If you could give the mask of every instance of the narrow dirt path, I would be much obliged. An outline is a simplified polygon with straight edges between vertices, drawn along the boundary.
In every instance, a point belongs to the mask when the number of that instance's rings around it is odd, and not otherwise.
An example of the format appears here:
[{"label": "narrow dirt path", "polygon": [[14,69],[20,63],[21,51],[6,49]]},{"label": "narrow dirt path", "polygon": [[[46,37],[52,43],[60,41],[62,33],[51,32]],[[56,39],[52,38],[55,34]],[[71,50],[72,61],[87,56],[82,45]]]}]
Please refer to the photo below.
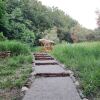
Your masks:
[{"label": "narrow dirt path", "polygon": [[34,82],[33,82],[31,87],[27,92],[24,98],[22,99],[25,100],[81,100],[80,96],[79,95],[75,86],[75,85],[70,77],[69,73],[67,73],[67,71],[63,69],[59,63],[53,58],[47,54],[45,53],[36,53],[38,54],[34,54],[35,58],[34,75],[36,77]]}]

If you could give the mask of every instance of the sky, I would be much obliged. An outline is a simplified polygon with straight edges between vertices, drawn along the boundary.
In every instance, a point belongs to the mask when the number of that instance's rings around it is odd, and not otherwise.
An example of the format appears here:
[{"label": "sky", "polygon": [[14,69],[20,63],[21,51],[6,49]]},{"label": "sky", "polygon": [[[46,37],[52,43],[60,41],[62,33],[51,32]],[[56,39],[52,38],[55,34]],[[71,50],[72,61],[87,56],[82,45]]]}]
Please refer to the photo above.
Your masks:
[{"label": "sky", "polygon": [[73,19],[77,20],[80,24],[81,25],[84,27],[88,28],[89,29],[95,29],[97,26],[96,22],[97,16],[95,12],[97,9],[100,9],[100,0],[38,0],[42,2],[42,4],[47,6],[52,7],[52,6],[57,7],[62,10],[67,14],[71,16]]}]

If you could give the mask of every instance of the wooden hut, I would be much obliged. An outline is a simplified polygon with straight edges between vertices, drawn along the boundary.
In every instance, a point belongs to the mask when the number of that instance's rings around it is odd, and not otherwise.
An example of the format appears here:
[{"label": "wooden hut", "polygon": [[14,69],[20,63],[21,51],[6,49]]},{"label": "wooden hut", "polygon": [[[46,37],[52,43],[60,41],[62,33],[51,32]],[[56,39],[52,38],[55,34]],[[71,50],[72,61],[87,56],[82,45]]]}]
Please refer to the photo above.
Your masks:
[{"label": "wooden hut", "polygon": [[45,39],[39,39],[39,41],[42,47],[42,51],[47,52],[52,50],[53,49],[54,41],[49,40]]}]

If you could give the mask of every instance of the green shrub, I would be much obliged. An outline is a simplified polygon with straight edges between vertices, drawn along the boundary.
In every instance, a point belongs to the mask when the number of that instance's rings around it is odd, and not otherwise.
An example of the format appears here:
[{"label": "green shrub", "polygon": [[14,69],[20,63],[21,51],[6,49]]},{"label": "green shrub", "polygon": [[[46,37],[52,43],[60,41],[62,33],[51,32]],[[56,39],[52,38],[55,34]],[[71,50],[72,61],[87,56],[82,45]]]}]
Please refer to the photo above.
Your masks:
[{"label": "green shrub", "polygon": [[13,41],[9,41],[5,40],[7,41],[1,41],[0,44],[0,51],[11,51],[11,54],[14,55],[18,55],[25,54],[25,55],[30,53],[30,50],[28,45],[20,43],[21,42]]},{"label": "green shrub", "polygon": [[35,39],[35,35],[34,32],[31,31],[27,29],[28,30],[26,30],[22,33],[21,40],[21,41],[26,43],[31,46],[35,45],[34,44]]}]

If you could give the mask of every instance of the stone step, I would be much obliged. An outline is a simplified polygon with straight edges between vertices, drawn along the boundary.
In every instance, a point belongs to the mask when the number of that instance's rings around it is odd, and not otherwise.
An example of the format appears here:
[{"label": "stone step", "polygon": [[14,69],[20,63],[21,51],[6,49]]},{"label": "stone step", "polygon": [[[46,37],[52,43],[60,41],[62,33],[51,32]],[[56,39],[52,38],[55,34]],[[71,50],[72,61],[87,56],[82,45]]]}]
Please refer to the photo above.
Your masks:
[{"label": "stone step", "polygon": [[44,55],[44,56],[49,54],[44,53],[40,53],[40,55],[38,52],[37,54],[33,54],[38,56],[41,55],[41,56]]},{"label": "stone step", "polygon": [[48,77],[61,77],[70,76],[69,72],[68,74],[67,72],[68,71],[66,71],[61,67],[58,65],[42,65],[44,66],[40,65],[42,66],[37,66],[34,68],[35,72],[35,76],[39,76]]},{"label": "stone step", "polygon": [[35,79],[35,80],[32,85],[31,87],[27,92],[24,98],[22,99],[25,100],[81,100],[79,95],[73,82],[70,77],[49,77],[44,78],[39,78]]},{"label": "stone step", "polygon": [[58,65],[58,62],[54,60],[35,60],[35,65]]},{"label": "stone step", "polygon": [[39,55],[37,56],[37,54],[35,57],[52,57],[48,55]]},{"label": "stone step", "polygon": [[66,77],[71,75],[68,73],[37,73],[33,76],[38,77]]},{"label": "stone step", "polygon": [[59,63],[55,60],[47,60],[43,61],[39,60],[35,60],[35,63]]},{"label": "stone step", "polygon": [[54,58],[50,57],[35,57],[35,60],[54,60]]},{"label": "stone step", "polygon": [[42,65],[40,66],[35,66],[34,69],[36,73],[66,73],[66,70],[65,70],[61,67],[58,65]]},{"label": "stone step", "polygon": [[42,65],[58,65],[58,63],[54,62],[50,63],[36,63],[34,64],[39,66]]}]

